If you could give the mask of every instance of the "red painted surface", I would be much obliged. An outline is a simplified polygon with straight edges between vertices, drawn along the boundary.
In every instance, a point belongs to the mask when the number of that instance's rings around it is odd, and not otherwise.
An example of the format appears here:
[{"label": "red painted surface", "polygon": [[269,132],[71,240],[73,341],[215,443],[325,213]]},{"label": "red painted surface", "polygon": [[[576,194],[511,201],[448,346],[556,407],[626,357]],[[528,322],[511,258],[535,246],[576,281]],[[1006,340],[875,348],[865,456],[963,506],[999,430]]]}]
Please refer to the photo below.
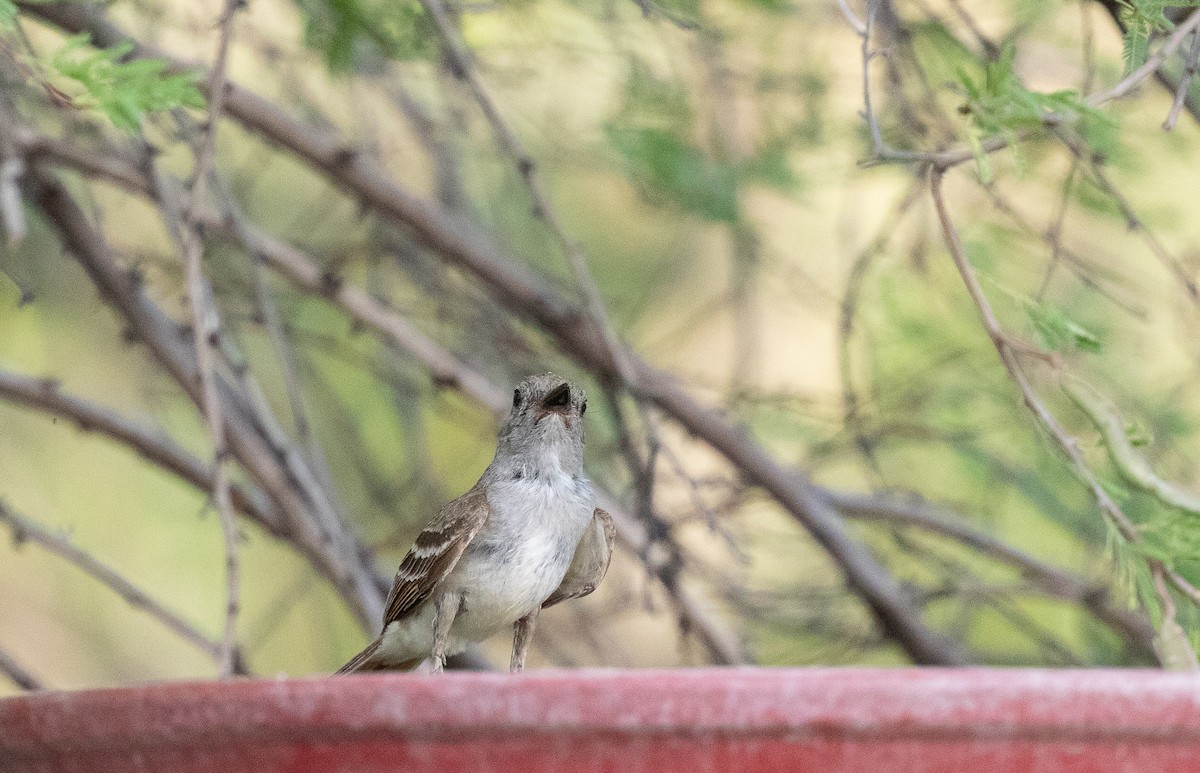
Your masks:
[{"label": "red painted surface", "polygon": [[594,771],[703,773],[707,771],[1056,771],[1200,770],[1200,679],[1194,676],[1143,671],[768,669],[667,671],[546,671],[521,674],[370,675],[325,679],[188,683],[72,693],[35,694],[0,701],[0,771],[230,771]]}]

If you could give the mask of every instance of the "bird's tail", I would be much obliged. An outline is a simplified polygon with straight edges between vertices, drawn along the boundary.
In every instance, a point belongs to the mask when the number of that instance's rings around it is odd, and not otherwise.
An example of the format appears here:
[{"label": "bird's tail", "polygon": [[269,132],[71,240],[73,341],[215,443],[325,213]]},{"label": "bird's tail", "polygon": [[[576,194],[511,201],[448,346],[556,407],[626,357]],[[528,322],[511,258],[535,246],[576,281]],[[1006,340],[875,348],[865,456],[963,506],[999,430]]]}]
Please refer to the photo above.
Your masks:
[{"label": "bird's tail", "polygon": [[422,663],[423,657],[397,663],[387,662],[374,658],[382,643],[382,637],[375,640],[334,673],[337,675],[347,674],[362,671],[385,671],[389,670],[410,671]]}]

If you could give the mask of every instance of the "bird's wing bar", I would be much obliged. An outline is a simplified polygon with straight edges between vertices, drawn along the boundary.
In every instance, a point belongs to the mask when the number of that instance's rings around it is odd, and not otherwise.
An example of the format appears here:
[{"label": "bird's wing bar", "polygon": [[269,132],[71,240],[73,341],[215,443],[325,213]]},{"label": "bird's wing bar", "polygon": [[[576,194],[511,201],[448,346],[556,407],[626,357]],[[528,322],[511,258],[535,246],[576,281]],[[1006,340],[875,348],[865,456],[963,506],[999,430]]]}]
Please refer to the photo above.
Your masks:
[{"label": "bird's wing bar", "polygon": [[434,520],[418,536],[413,546],[400,564],[385,607],[384,627],[403,618],[428,598],[438,584],[451,572],[470,542],[490,515],[490,507],[483,488],[478,485],[469,492],[445,505]]},{"label": "bird's wing bar", "polygon": [[550,597],[541,605],[544,609],[562,601],[588,595],[596,588],[606,574],[610,562],[615,536],[615,527],[610,515],[601,508],[595,508],[592,520],[580,541],[563,581]]}]

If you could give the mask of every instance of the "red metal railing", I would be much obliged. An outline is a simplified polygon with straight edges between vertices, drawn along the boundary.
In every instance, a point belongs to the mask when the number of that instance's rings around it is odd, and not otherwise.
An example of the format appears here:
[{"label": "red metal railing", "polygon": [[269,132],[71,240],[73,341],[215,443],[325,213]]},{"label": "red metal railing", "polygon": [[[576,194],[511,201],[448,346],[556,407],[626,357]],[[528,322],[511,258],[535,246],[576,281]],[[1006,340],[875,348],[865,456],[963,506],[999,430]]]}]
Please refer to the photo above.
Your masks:
[{"label": "red metal railing", "polygon": [[544,671],[523,674],[374,675],[326,679],[189,683],[73,693],[34,694],[0,701],[0,771],[322,771],[583,771],[658,772],[751,771],[1105,771],[1200,770],[1200,679],[1189,675],[1144,671],[769,669],[708,669],[669,671]]}]

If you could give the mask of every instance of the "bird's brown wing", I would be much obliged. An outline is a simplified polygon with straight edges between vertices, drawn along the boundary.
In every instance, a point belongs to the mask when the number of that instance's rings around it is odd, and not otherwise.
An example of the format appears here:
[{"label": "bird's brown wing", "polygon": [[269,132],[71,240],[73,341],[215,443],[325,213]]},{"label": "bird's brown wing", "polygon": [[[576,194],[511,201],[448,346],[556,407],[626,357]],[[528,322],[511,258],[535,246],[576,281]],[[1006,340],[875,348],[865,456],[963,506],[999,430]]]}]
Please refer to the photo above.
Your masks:
[{"label": "bird's brown wing", "polygon": [[437,585],[451,572],[470,542],[490,515],[490,508],[483,487],[477,486],[465,494],[445,505],[435,518],[418,536],[413,546],[400,564],[385,606],[383,627],[403,618],[429,597]]},{"label": "bird's brown wing", "polygon": [[592,520],[580,541],[564,578],[560,585],[541,606],[546,608],[565,600],[588,595],[596,588],[606,574],[610,562],[615,536],[615,527],[610,515],[602,509],[595,508]]}]

